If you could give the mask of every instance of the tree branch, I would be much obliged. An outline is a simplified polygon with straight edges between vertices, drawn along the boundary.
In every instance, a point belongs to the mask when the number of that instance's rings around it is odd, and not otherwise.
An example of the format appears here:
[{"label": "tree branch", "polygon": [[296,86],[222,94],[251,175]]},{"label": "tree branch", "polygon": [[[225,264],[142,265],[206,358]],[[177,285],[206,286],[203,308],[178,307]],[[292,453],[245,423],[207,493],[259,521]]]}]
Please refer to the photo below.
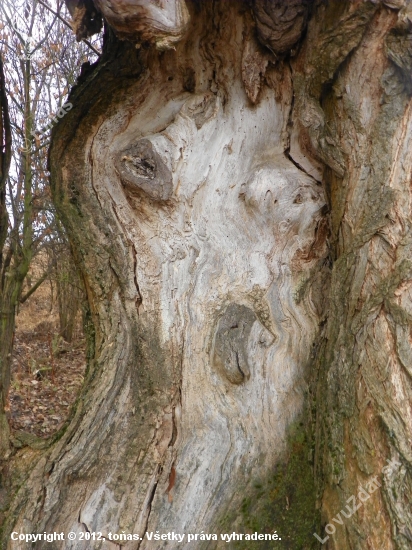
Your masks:
[{"label": "tree branch", "polygon": [[2,267],[3,253],[3,248],[7,238],[8,220],[9,218],[6,205],[6,185],[11,159],[11,149],[12,145],[11,128],[7,98],[5,86],[5,78],[2,58],[0,56],[0,137],[1,141],[0,162],[0,272]]},{"label": "tree branch", "polygon": [[[37,0],[41,5],[47,9],[58,18],[69,28],[73,31],[72,25],[57,12],[55,11],[41,0]],[[86,39],[82,39],[85,44],[97,55],[99,56],[102,54]]]},{"label": "tree branch", "polygon": [[56,264],[57,262],[57,258],[55,258],[52,263],[49,267],[48,269],[40,278],[28,291],[24,296],[20,298],[20,304],[22,304],[27,301],[27,300],[41,285],[47,278],[50,274],[53,268]]}]

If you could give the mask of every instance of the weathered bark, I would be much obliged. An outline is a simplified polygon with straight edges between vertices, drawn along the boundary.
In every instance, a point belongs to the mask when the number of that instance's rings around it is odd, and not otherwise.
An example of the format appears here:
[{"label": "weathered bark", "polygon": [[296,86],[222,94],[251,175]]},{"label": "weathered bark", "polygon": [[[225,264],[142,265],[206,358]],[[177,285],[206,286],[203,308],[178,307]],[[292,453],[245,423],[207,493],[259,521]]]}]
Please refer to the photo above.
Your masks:
[{"label": "weathered bark", "polygon": [[[305,49],[296,65],[299,78],[294,79],[301,127],[300,139],[305,136],[307,145],[328,167],[324,173],[324,181],[331,203],[331,251],[333,263],[328,319],[318,357],[319,377],[316,381],[317,425],[317,469],[321,482],[322,511],[325,522],[335,525],[336,533],[327,540],[326,547],[336,549],[369,548],[408,549],[412,542],[412,517],[409,503],[412,493],[410,440],[412,435],[411,400],[412,337],[411,186],[412,167],[410,154],[412,134],[411,101],[411,14],[409,2],[385,5],[361,4],[357,7],[330,4],[320,9],[311,22]],[[348,515],[347,502],[354,495],[361,508],[350,519],[346,519],[344,528],[331,520],[343,509]],[[382,486],[362,503],[357,494],[375,479]],[[334,20],[333,28],[325,28],[325,21]],[[314,113],[319,124],[313,123]]]},{"label": "weathered bark", "polygon": [[[81,531],[138,533],[142,538],[145,531],[212,533],[239,531],[245,528],[278,529],[284,548],[317,548],[316,517],[310,478],[315,467],[323,522],[331,523],[350,497],[377,475],[382,484],[352,518],[344,519],[324,548],[408,548],[410,533],[410,420],[411,316],[410,279],[411,162],[407,154],[411,135],[410,98],[409,16],[403,3],[333,2],[315,4],[301,49],[290,63],[285,60],[306,26],[307,2],[294,2],[284,17],[257,1],[252,11],[247,3],[222,1],[189,4],[190,28],[173,50],[160,52],[143,42],[148,39],[162,48],[172,45],[149,19],[112,21],[115,31],[139,44],[139,49],[108,34],[103,59],[85,75],[70,97],[74,106],[55,130],[50,157],[55,200],[83,275],[91,311],[90,360],[84,388],[66,432],[46,451],[37,451],[37,463],[14,498],[5,532]],[[386,458],[395,458],[402,465],[393,473],[380,475]],[[89,549],[90,542],[54,543],[57,548]],[[312,459],[305,439],[313,428],[317,451]],[[125,549],[150,548],[149,541],[126,542]],[[22,449],[16,458],[32,460],[34,451]],[[176,548],[175,543],[165,542],[155,547]],[[113,543],[103,542],[95,548],[114,548]],[[103,13],[110,2],[97,2]],[[25,547],[8,541],[10,549]],[[326,201],[331,212],[328,229]]]},{"label": "weathered bark", "polygon": [[66,342],[72,342],[75,327],[78,313],[81,305],[81,301],[85,299],[81,286],[81,281],[73,263],[70,251],[66,246],[61,253],[55,269],[55,273],[59,319],[59,333]]}]

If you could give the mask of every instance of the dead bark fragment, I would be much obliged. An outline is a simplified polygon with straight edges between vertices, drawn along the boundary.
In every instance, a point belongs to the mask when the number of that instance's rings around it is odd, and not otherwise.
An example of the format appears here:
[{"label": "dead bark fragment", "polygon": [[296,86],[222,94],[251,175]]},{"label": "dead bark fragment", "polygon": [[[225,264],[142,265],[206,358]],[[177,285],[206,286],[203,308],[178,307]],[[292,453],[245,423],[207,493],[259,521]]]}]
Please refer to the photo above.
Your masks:
[{"label": "dead bark fragment", "polygon": [[239,384],[247,381],[250,377],[250,368],[247,355],[247,349],[244,347],[248,340],[252,326],[256,319],[256,316],[252,310],[244,306],[236,304],[230,304],[220,319],[218,323],[214,340],[213,357],[212,361],[216,369],[233,384]]},{"label": "dead bark fragment", "polygon": [[123,183],[131,193],[140,189],[156,200],[167,200],[171,195],[173,188],[172,174],[152,144],[148,139],[142,139],[123,150],[118,156],[116,163],[116,169]]},{"label": "dead bark fragment", "polygon": [[255,39],[249,36],[245,39],[242,60],[242,78],[245,89],[249,99],[254,104],[257,102],[258,96],[262,86],[265,74],[269,61],[269,56],[263,52],[259,44],[257,44]]},{"label": "dead bark fragment", "polygon": [[97,7],[115,31],[119,38],[130,40],[134,42],[146,41],[155,43],[159,50],[172,48],[182,37],[187,28],[190,17],[184,0],[101,0],[94,0]]},{"label": "dead bark fragment", "polygon": [[256,20],[258,37],[261,43],[267,47],[270,51],[276,55],[282,55],[288,53],[299,41],[306,26],[309,12],[309,0],[294,0],[285,2],[284,0],[254,0],[253,9]]},{"label": "dead bark fragment", "polygon": [[65,0],[67,7],[72,18],[72,24],[73,32],[75,33],[77,42],[101,31],[102,26],[102,17],[100,11],[96,7],[93,0]]}]

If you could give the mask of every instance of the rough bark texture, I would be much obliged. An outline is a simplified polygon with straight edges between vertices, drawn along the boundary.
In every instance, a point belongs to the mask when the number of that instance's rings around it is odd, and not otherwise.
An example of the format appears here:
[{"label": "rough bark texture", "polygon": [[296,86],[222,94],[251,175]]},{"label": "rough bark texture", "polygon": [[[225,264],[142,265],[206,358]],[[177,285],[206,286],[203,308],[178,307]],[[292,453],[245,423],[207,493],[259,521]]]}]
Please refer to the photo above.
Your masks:
[{"label": "rough bark texture", "polygon": [[[410,90],[410,54],[411,32],[409,3],[405,3],[400,13],[383,5],[376,4],[342,5],[330,3],[319,10],[311,22],[305,49],[295,67],[300,78],[295,78],[298,112],[307,146],[330,167],[325,172],[324,180],[331,204],[331,249],[333,265],[328,319],[318,357],[319,375],[316,390],[317,418],[317,470],[322,481],[322,509],[325,523],[331,523],[342,509],[348,513],[347,500],[356,495],[376,477],[382,486],[362,504],[360,509],[341,527],[335,522],[336,534],[330,536],[325,547],[334,549],[369,548],[407,549],[412,545],[411,488],[411,365],[411,306],[411,149],[412,127]],[[395,468],[385,468],[387,459],[395,461]]]},{"label": "rough bark texture", "polygon": [[[323,524],[331,523],[350,497],[377,475],[383,485],[325,541],[328,549],[409,548],[411,535],[410,498],[411,255],[410,60],[410,21],[404,3],[352,2],[320,2],[315,5],[300,52],[289,64],[276,58],[297,43],[308,18],[306,2],[291,3],[290,19],[267,13],[267,3],[221,2],[189,3],[191,26],[174,50],[161,52],[107,37],[103,59],[85,75],[70,98],[74,106],[55,130],[50,157],[55,201],[69,233],[86,284],[91,312],[89,370],[70,425],[46,451],[22,449],[16,458],[23,466],[5,532],[80,531],[143,533],[147,531],[208,532],[269,528],[285,534],[279,548],[317,548],[311,469],[317,474]],[[387,457],[400,462],[395,472],[381,474]],[[76,540],[55,547],[80,550],[91,546]],[[124,544],[127,549],[150,548],[146,540]],[[133,35],[134,23],[127,30],[113,18],[115,31]],[[22,485],[27,460],[37,463]],[[316,439],[316,454],[309,453],[311,428]],[[298,422],[304,413],[311,424],[306,431]],[[262,20],[272,30],[262,38]],[[95,548],[115,548],[107,541]],[[157,548],[176,548],[172,542]],[[9,541],[8,548],[24,548]],[[330,229],[325,216],[330,207]]]},{"label": "rough bark texture", "polygon": [[181,39],[188,26],[189,14],[184,0],[159,0],[155,2],[140,0],[95,0],[95,3],[111,26],[115,29],[117,35],[121,38],[128,38],[134,42],[154,42],[158,49],[169,49]]}]

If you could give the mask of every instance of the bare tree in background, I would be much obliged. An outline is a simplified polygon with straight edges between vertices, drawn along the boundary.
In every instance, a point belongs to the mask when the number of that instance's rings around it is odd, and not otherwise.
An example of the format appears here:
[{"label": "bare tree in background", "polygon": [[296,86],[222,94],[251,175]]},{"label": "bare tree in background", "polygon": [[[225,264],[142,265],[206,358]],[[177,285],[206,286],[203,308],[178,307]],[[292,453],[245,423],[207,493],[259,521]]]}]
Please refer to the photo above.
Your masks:
[{"label": "bare tree in background", "polygon": [[[47,153],[51,128],[70,109],[70,104],[64,104],[69,88],[74,82],[82,64],[88,59],[88,52],[95,58],[95,53],[86,45],[77,46],[72,33],[61,11],[62,2],[57,2],[54,8],[36,0],[16,2],[4,0],[0,7],[0,49],[3,60],[4,76],[3,91],[8,97],[8,113],[13,144],[10,154],[10,169],[6,178],[2,178],[2,225],[0,280],[0,385],[1,391],[0,424],[1,429],[0,438],[1,457],[9,452],[9,442],[6,414],[16,310],[20,300],[26,300],[46,277],[52,266],[52,260],[44,275],[22,296],[23,285],[33,258],[39,251],[52,247],[56,235],[55,210],[50,199],[49,173],[47,167]],[[4,102],[4,114],[7,108]]]},{"label": "bare tree in background", "polygon": [[[7,193],[6,189],[11,157],[11,150],[12,146],[11,139],[11,131],[5,81],[3,62],[0,58],[0,119],[1,145],[0,188],[0,274],[3,274],[4,254],[4,247],[7,239],[8,231]],[[0,422],[0,431],[3,437],[8,438],[8,426],[7,419],[4,413],[6,406],[7,392],[3,391],[3,380],[0,384]],[[1,330],[6,327],[4,321],[7,317],[3,312],[3,308],[1,308],[0,315]],[[3,452],[4,448],[8,448],[8,444],[1,444],[1,451]]]}]

